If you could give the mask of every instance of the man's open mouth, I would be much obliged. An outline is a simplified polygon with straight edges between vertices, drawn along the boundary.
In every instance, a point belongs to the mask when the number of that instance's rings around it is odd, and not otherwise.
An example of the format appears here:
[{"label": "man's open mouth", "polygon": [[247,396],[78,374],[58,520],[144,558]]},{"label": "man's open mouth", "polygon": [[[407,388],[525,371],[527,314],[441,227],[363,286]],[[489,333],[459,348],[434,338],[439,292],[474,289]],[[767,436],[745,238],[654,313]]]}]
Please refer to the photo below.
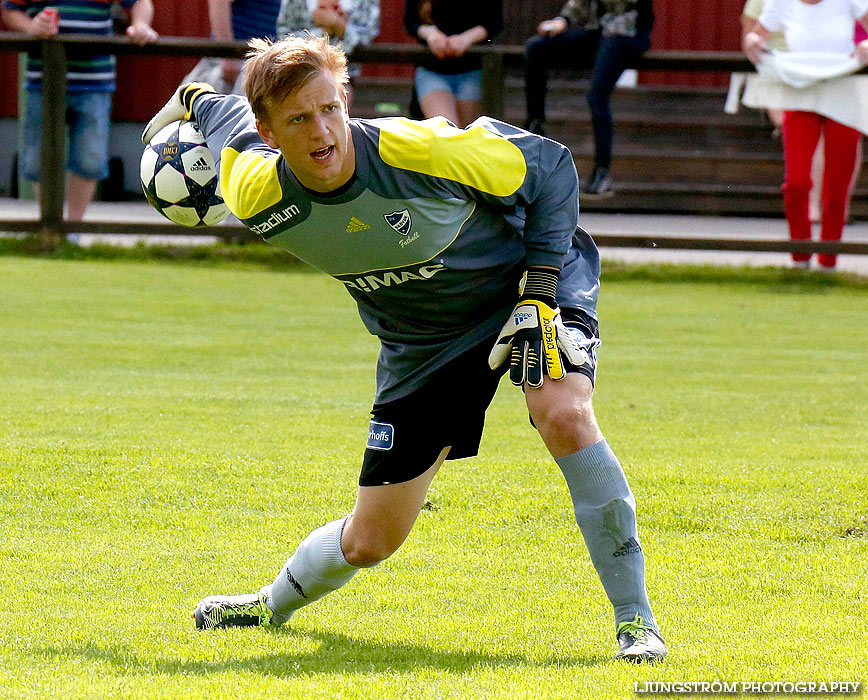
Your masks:
[{"label": "man's open mouth", "polygon": [[331,155],[334,150],[334,146],[331,145],[324,148],[316,150],[311,153],[312,158],[320,161],[325,160]]}]

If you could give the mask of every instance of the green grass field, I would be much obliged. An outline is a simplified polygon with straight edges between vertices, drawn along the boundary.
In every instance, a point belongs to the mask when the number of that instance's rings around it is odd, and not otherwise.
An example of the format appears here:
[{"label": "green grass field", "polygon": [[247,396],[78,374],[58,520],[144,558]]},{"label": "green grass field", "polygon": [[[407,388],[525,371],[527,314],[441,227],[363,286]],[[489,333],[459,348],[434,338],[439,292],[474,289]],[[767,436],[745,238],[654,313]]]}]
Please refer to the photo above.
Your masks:
[{"label": "green grass field", "polygon": [[600,310],[603,338],[596,406],[601,425],[622,461],[637,497],[651,596],[671,655],[655,668],[612,664],[615,647],[610,610],[574,524],[563,479],[528,423],[520,391],[504,381],[494,402],[479,458],[446,464],[409,541],[391,560],[354,578],[345,589],[296,615],[288,629],[196,632],[188,615],[201,596],[218,592],[248,592],[271,580],[301,536],[351,509],[372,392],[376,348],[339,283],[312,272],[245,267],[0,257],[0,698],[49,698],[365,698],[632,698],[635,681],[868,681],[865,629],[868,606],[868,468],[868,286],[779,273],[652,272],[605,274]]}]

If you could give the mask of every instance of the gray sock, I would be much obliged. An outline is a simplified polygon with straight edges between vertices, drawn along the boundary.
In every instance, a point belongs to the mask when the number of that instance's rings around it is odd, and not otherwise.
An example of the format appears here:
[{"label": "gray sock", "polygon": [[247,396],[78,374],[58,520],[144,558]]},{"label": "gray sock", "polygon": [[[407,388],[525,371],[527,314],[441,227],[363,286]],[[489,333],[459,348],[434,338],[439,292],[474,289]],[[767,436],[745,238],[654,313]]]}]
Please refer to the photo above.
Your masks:
[{"label": "gray sock", "polygon": [[320,598],[345,584],[359,569],[349,564],[344,557],[340,542],[346,517],[322,526],[312,532],[303,540],[272,583],[263,589],[267,596],[267,603],[273,612],[272,625],[280,625],[286,622],[296,610]]},{"label": "gray sock", "polygon": [[645,588],[645,560],[638,537],[634,498],[619,462],[604,439],[571,455],[555,459],[565,476],[573,503],[576,521],[580,528],[593,563],[608,597],[614,608],[616,626],[622,622],[632,620],[638,614],[645,624],[657,629]]}]

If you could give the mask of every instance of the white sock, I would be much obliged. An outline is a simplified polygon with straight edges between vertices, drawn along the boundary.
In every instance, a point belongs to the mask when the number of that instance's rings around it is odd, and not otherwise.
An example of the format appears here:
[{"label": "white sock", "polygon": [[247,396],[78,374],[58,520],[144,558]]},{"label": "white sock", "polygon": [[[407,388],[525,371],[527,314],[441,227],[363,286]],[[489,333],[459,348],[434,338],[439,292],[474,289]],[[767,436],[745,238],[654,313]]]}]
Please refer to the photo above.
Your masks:
[{"label": "white sock", "polygon": [[267,596],[267,603],[273,614],[271,624],[278,626],[286,622],[296,610],[341,587],[359,570],[346,561],[340,544],[342,533],[347,517],[326,524],[313,531],[303,540],[272,583],[263,589]]}]

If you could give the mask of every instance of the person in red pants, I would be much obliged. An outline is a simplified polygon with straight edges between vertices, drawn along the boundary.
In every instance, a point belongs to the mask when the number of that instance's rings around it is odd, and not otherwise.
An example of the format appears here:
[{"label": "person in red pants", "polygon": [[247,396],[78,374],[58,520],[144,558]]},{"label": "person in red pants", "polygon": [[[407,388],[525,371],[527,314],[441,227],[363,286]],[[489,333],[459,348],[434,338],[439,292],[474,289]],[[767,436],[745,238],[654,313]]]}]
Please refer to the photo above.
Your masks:
[{"label": "person in red pants", "polygon": [[[811,224],[809,214],[809,194],[811,187],[811,162],[821,134],[824,138],[825,167],[823,177],[821,239],[825,241],[840,241],[846,216],[847,196],[857,159],[860,132],[826,115],[835,113],[835,105],[823,105],[817,109],[824,114],[811,111],[785,111],[783,125],[784,156],[785,160],[784,204],[791,240],[811,239]],[[757,64],[761,62],[765,43],[772,31],[783,30],[787,45],[792,53],[840,54],[843,62],[854,56],[862,66],[868,64],[868,40],[855,44],[853,34],[854,20],[868,29],[868,0],[770,0],[765,4],[756,26],[743,38],[743,49],[750,60]],[[821,269],[833,269],[836,263],[836,254],[820,254],[817,259]],[[795,267],[810,267],[810,253],[794,252],[792,257]],[[834,98],[844,101],[853,97],[840,90]]]}]

